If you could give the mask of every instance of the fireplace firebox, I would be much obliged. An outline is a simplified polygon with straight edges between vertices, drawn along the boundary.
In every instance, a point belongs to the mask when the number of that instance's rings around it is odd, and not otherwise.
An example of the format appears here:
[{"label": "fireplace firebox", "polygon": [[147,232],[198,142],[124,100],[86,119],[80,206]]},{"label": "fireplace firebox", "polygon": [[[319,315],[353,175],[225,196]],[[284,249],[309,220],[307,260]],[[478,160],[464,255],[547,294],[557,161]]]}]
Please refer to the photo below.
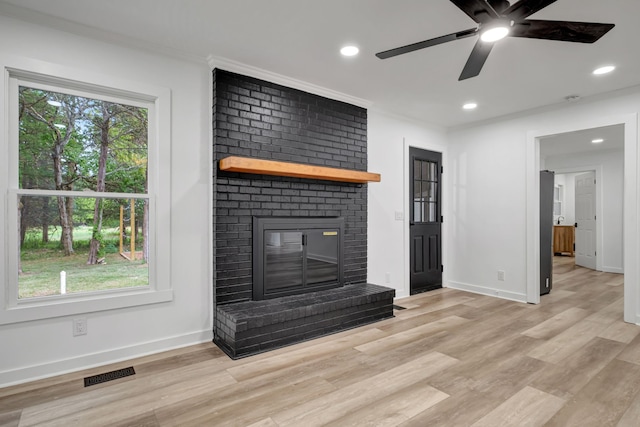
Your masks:
[{"label": "fireplace firebox", "polygon": [[343,286],[344,219],[329,217],[253,217],[253,300],[261,300],[339,287]]}]

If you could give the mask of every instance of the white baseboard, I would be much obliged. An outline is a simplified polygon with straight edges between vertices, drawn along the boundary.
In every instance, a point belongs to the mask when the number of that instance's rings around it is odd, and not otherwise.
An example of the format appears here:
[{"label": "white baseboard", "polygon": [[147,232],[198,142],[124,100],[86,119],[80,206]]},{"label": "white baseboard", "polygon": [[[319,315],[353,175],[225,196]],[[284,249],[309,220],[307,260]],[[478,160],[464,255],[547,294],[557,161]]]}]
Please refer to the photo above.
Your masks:
[{"label": "white baseboard", "polygon": [[80,356],[20,368],[6,371],[0,371],[0,388],[60,375],[135,358],[187,346],[211,341],[213,337],[211,330],[205,330],[138,344]]},{"label": "white baseboard", "polygon": [[603,266],[602,269],[603,272],[611,273],[624,274],[624,270],[622,269],[624,268]]},{"label": "white baseboard", "polygon": [[525,303],[527,302],[526,295],[525,293],[518,293],[512,292],[491,288],[484,287],[476,285],[452,281],[449,281],[447,285],[448,288],[456,289],[470,292],[483,295],[491,296],[504,299]]}]

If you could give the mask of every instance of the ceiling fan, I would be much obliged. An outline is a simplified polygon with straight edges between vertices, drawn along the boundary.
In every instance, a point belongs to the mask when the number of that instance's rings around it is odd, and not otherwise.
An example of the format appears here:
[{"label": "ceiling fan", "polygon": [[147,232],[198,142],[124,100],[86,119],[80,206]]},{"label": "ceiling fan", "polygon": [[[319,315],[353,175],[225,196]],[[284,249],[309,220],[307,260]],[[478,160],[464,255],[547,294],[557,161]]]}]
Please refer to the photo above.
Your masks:
[{"label": "ceiling fan", "polygon": [[444,43],[473,36],[480,35],[480,39],[476,43],[458,80],[463,80],[477,76],[480,72],[495,42],[506,36],[586,43],[594,43],[616,25],[612,24],[525,19],[529,16],[548,6],[558,0],[520,0],[513,4],[506,0],[449,0],[480,25],[473,28],[377,53],[378,58],[385,59]]}]

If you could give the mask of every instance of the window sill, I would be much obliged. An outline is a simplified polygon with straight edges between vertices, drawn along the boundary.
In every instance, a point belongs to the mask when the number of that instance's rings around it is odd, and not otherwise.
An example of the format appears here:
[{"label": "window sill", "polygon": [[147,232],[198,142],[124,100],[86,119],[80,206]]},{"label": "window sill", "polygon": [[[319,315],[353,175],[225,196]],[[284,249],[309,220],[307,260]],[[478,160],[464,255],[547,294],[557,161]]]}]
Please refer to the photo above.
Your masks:
[{"label": "window sill", "polygon": [[57,298],[53,300],[44,300],[20,302],[17,306],[6,308],[0,311],[0,325],[59,317],[138,306],[167,302],[173,300],[173,290],[133,290],[107,294],[102,293],[83,296],[75,296],[67,298]]}]

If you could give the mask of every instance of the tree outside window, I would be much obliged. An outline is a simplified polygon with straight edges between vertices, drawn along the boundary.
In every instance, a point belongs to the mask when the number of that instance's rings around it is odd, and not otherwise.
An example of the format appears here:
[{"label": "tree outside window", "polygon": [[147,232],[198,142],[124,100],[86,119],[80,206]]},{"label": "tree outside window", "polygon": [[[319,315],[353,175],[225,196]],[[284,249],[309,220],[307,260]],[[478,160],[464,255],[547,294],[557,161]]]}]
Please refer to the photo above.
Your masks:
[{"label": "tree outside window", "polygon": [[32,298],[71,293],[92,292],[149,285],[148,265],[149,259],[148,134],[148,109],[141,106],[43,89],[36,86],[19,86],[18,186],[17,199],[20,256],[18,270],[18,298]]}]

